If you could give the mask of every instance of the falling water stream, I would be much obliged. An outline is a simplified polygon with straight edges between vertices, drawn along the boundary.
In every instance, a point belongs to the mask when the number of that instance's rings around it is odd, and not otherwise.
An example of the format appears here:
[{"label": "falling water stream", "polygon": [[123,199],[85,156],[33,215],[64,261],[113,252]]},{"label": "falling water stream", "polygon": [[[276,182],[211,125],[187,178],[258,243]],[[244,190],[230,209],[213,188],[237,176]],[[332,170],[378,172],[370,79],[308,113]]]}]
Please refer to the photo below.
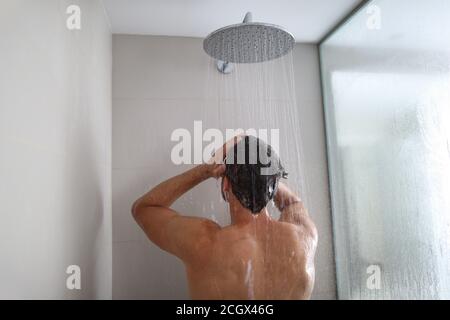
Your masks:
[{"label": "falling water stream", "polygon": [[[299,114],[300,106],[296,104],[293,58],[292,51],[281,58],[260,63],[233,64],[233,71],[228,74],[222,74],[217,69],[215,60],[211,58],[207,69],[205,89],[206,102],[203,107],[204,119],[210,119],[207,122],[203,121],[203,128],[218,128],[225,137],[227,130],[235,130],[242,129],[245,133],[257,136],[275,148],[280,157],[282,163],[288,173],[288,179],[283,181],[300,196],[306,205],[308,205],[308,186],[303,165],[304,161],[302,138],[300,134],[300,128],[302,124]],[[275,217],[278,212],[270,211]],[[218,189],[221,183],[217,183]]]}]

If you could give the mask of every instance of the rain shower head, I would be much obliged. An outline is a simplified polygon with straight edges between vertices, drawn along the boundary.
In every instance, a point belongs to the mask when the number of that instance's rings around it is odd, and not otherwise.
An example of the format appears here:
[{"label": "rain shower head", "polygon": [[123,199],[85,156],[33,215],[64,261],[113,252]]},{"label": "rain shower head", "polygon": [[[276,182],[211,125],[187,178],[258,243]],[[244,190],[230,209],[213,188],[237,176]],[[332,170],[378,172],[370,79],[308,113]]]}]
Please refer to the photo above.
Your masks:
[{"label": "rain shower head", "polygon": [[206,37],[203,42],[203,47],[206,53],[214,58],[225,62],[242,63],[253,63],[262,62],[278,58],[286,54],[293,49],[295,41],[294,37],[280,26],[266,23],[255,22],[251,22],[251,14],[249,11],[246,15],[242,23],[232,25],[221,28],[213,32]]}]

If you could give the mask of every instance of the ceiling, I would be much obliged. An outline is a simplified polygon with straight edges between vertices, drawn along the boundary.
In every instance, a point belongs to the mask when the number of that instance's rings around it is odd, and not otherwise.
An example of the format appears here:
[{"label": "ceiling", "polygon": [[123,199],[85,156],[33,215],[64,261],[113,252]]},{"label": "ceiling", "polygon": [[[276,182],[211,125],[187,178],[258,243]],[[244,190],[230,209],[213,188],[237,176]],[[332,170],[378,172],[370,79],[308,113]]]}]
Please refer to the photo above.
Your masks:
[{"label": "ceiling", "polygon": [[224,1],[210,0],[103,0],[107,12],[112,26],[113,33],[126,34],[140,34],[173,36],[204,37],[214,30],[227,25],[241,22],[246,12],[250,10],[253,14],[253,20],[281,25],[293,34],[297,42],[304,42],[313,43],[317,42],[355,7],[362,1],[358,0],[230,0]]}]

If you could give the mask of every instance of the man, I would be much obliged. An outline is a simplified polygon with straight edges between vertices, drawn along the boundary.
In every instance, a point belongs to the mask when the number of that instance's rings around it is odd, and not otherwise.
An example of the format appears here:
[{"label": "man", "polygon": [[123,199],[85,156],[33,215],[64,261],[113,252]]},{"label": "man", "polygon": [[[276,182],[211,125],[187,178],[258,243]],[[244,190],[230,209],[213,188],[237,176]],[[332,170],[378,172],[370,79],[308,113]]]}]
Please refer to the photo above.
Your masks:
[{"label": "man", "polygon": [[[314,281],[314,256],[317,243],[317,231],[301,201],[287,186],[279,182],[280,177],[286,176],[277,156],[270,146],[252,136],[238,136],[224,145],[207,164],[203,164],[161,183],[135,202],[132,209],[133,215],[150,240],[164,250],[179,257],[185,264],[191,297],[195,299],[310,299]],[[169,208],[179,197],[200,183],[212,177],[222,179],[222,195],[229,204],[229,210],[231,217],[231,225],[223,227],[208,219],[183,216]],[[271,218],[265,205],[272,199],[281,213],[278,221]],[[245,161],[239,162],[241,151],[245,151]],[[257,152],[255,161],[249,161],[252,157],[252,152]],[[262,169],[275,168],[271,173]]]}]

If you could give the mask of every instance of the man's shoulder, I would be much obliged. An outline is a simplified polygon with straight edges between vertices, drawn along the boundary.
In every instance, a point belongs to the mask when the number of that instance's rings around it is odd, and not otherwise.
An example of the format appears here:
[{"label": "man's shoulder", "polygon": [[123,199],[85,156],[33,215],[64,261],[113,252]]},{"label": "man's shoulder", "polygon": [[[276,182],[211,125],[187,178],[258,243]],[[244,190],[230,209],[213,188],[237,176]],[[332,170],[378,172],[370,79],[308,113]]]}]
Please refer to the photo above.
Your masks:
[{"label": "man's shoulder", "polygon": [[306,237],[310,238],[310,237],[314,238],[318,237],[316,236],[317,232],[314,225],[304,224],[295,224],[290,222],[282,221],[277,221],[277,226],[280,230],[280,232],[282,232],[293,235],[294,236],[301,236],[302,238]]}]

